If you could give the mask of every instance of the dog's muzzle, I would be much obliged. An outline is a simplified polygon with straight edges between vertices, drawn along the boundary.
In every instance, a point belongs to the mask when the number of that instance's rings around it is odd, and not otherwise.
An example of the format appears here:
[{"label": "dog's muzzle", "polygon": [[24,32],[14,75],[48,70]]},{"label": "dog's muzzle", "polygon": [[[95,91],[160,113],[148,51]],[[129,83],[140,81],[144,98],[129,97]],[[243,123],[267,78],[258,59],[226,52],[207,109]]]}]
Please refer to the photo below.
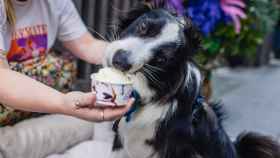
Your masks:
[{"label": "dog's muzzle", "polygon": [[114,55],[112,61],[113,66],[118,69],[122,71],[126,71],[131,70],[129,69],[133,66],[132,65],[129,61],[129,55],[132,54],[128,51],[126,51],[121,49],[117,51]]}]

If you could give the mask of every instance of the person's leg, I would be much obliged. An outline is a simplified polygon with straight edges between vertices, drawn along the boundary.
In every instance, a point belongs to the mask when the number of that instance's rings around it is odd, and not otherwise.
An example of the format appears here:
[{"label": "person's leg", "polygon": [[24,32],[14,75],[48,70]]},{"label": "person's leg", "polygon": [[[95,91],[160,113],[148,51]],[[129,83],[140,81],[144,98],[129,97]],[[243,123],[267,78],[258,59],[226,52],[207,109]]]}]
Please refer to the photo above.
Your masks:
[{"label": "person's leg", "polygon": [[84,142],[70,149],[64,153],[63,154],[59,154],[51,155],[45,158],[110,158],[112,145],[109,143],[104,142],[100,141],[86,141],[88,142]]},{"label": "person's leg", "polygon": [[57,115],[50,115],[39,118],[32,119],[21,122],[12,127],[6,127],[0,128],[0,153],[6,158],[43,158],[47,156],[47,155],[64,152],[70,147],[81,142],[91,140],[92,138],[93,127],[93,123],[67,116]]}]

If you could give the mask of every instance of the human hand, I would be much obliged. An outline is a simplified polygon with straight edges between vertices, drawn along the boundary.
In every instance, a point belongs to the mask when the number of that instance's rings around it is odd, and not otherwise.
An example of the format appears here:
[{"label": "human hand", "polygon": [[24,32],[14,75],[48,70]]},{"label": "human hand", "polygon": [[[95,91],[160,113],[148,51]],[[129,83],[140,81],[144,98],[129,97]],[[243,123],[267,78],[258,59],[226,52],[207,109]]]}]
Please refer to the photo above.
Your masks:
[{"label": "human hand", "polygon": [[96,93],[90,92],[91,93],[75,92],[71,92],[64,95],[64,107],[63,114],[65,114],[77,117],[88,121],[97,122],[110,121],[118,119],[121,117],[130,109],[134,102],[133,98],[129,100],[126,106],[118,107],[96,107],[95,104],[96,99],[95,94]]}]

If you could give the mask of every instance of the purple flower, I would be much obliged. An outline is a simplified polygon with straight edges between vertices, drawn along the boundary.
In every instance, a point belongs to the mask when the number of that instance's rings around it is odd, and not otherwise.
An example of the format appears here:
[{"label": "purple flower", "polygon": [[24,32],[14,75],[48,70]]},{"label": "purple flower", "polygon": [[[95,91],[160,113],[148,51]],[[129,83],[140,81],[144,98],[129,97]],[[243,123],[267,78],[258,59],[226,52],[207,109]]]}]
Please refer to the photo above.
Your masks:
[{"label": "purple flower", "polygon": [[188,4],[188,7],[186,11],[188,15],[192,18],[193,22],[198,26],[204,35],[208,35],[213,31],[214,31],[218,23],[222,21],[227,21],[227,18],[224,13],[220,5],[220,1],[218,0],[190,0]]},{"label": "purple flower", "polygon": [[154,0],[151,2],[157,6],[161,6],[163,5],[168,8],[177,11],[178,15],[182,15],[186,14],[192,18],[194,24],[198,26],[203,34],[207,36],[208,35],[215,30],[218,24],[221,23],[233,22],[235,29],[236,33],[240,33],[241,26],[240,19],[246,18],[246,14],[242,11],[246,6],[242,0],[188,0],[188,4],[185,9],[183,5],[183,0]]}]

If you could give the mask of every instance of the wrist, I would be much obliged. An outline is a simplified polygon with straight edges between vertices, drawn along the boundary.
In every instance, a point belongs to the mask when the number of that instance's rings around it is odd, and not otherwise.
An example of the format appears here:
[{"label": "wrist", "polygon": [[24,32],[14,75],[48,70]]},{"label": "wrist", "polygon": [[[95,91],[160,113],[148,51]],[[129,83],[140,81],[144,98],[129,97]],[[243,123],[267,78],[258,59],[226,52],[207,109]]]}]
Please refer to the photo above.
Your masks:
[{"label": "wrist", "polygon": [[66,108],[70,105],[67,105],[67,95],[63,93],[62,93],[59,98],[59,102],[56,110],[56,113],[65,115],[69,115],[70,113],[70,108]]}]

